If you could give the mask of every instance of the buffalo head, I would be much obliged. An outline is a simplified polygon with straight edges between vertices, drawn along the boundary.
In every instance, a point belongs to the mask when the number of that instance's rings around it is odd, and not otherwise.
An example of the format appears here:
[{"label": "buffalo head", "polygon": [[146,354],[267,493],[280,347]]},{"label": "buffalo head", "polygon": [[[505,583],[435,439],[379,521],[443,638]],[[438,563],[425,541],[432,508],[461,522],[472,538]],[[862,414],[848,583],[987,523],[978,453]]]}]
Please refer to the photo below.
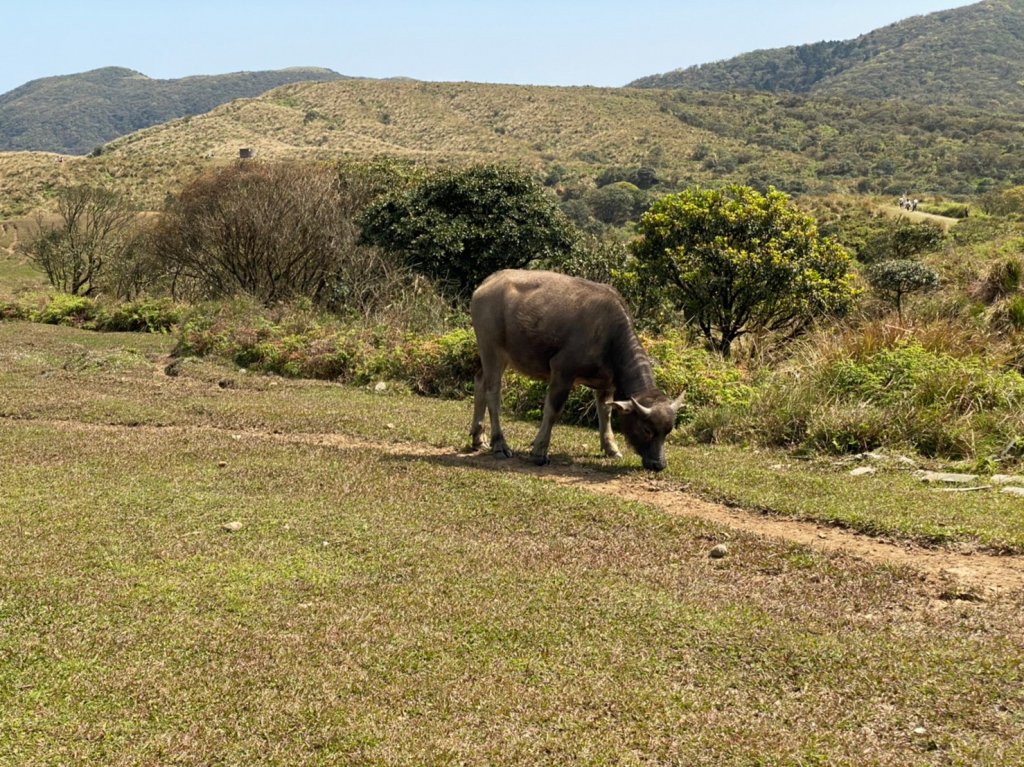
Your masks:
[{"label": "buffalo head", "polygon": [[677,413],[684,399],[684,394],[673,401],[663,394],[656,391],[623,401],[613,401],[612,406],[621,413],[620,423],[622,431],[632,448],[640,455],[644,468],[655,471],[665,470],[667,463],[664,452],[665,439],[674,427]]}]

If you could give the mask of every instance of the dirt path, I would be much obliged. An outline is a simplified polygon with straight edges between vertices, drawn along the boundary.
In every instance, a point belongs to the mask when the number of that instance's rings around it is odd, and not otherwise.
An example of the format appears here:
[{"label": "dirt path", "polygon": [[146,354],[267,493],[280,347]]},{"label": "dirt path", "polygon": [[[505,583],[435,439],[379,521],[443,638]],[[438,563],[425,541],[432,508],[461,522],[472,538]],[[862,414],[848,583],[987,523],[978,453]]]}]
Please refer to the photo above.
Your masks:
[{"label": "dirt path", "polygon": [[[396,445],[359,441],[358,447],[394,454],[409,454],[494,469],[527,474],[565,486],[571,486],[615,498],[643,503],[670,514],[700,519],[753,535],[778,539],[828,552],[840,552],[872,563],[909,567],[921,573],[946,597],[976,599],[1024,590],[1024,557],[974,553],[964,554],[940,548],[927,548],[907,543],[894,543],[832,526],[739,509],[704,500],[686,491],[670,480],[642,473],[618,475],[578,466],[551,466],[540,468],[523,459],[501,460],[486,454],[468,454],[417,445]],[[345,439],[337,440],[333,435],[327,442],[355,446],[356,442]]]},{"label": "dirt path", "polygon": [[960,219],[933,214],[920,211],[909,211],[893,205],[891,206],[884,206],[881,208],[882,212],[891,217],[896,218],[904,217],[915,223],[919,223],[927,221],[938,224],[945,230],[958,223]]},{"label": "dirt path", "polygon": [[540,469],[525,459],[502,460],[485,453],[468,453],[417,443],[379,441],[332,433],[275,433],[257,430],[229,430],[206,426],[132,426],[101,425],[72,421],[45,421],[55,428],[70,430],[146,430],[156,432],[199,432],[229,434],[240,441],[267,441],[282,444],[314,445],[343,450],[369,451],[392,456],[517,473],[611,497],[647,504],[665,513],[703,520],[740,532],[790,542],[826,552],[839,552],[870,563],[906,567],[918,571],[943,598],[986,599],[1024,590],[1024,557],[961,552],[886,541],[840,528],[729,507],[694,496],[669,479],[644,473],[620,475],[580,466],[554,464]]}]

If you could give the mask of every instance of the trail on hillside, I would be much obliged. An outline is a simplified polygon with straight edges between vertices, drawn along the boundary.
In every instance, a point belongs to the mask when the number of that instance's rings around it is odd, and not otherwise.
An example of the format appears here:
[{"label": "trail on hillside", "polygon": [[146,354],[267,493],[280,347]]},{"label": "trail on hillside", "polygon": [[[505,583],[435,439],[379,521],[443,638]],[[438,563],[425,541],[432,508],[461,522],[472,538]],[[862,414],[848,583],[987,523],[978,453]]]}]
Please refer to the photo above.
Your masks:
[{"label": "trail on hillside", "polygon": [[935,223],[947,230],[954,225],[958,223],[961,219],[934,214],[921,211],[911,211],[902,209],[895,205],[882,206],[882,212],[891,217],[896,218],[904,217],[913,223],[930,222]]},{"label": "trail on hillside", "polygon": [[666,477],[640,472],[621,474],[577,465],[556,463],[540,468],[524,458],[500,459],[488,453],[470,453],[418,443],[380,441],[335,433],[285,433],[248,429],[226,429],[210,426],[137,426],[103,425],[74,421],[46,421],[51,427],[66,430],[109,430],[167,432],[195,432],[228,434],[240,441],[266,441],[282,444],[314,445],[337,450],[369,451],[399,459],[422,460],[505,473],[513,473],[622,500],[642,503],[666,513],[707,521],[733,531],[780,540],[824,552],[839,553],[874,564],[907,567],[919,572],[942,598],[985,599],[1024,590],[1024,557],[981,553],[963,553],[941,548],[928,548],[906,542],[891,542],[832,526],[731,507],[700,498]]}]

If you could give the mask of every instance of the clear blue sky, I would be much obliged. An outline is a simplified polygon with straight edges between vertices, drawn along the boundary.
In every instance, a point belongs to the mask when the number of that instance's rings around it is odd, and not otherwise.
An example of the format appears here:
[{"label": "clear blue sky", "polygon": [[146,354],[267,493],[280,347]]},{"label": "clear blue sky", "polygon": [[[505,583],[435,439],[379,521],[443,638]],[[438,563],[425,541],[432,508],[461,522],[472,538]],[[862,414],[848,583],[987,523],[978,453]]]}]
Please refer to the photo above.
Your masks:
[{"label": "clear blue sky", "polygon": [[403,76],[432,81],[465,81],[551,85],[620,86],[638,77],[725,58],[755,49],[850,38],[909,16],[966,5],[964,0],[861,0],[837,2],[830,0],[519,0],[362,0],[252,0],[248,2],[116,0],[9,0],[0,11],[0,94],[36,78],[81,72],[105,66],[124,66],[158,79],[295,66],[323,66],[351,76],[380,77]]}]

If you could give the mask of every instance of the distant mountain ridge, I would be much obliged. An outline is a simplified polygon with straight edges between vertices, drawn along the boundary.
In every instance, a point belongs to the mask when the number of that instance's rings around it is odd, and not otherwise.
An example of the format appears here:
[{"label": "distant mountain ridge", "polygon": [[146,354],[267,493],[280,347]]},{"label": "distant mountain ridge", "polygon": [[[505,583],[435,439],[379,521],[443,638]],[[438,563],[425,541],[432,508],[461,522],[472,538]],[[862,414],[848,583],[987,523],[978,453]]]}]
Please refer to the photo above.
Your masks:
[{"label": "distant mountain ridge", "polygon": [[721,92],[750,90],[878,99],[900,98],[930,104],[951,104],[1024,113],[1024,0],[986,0],[972,5],[910,18],[847,41],[834,41],[750,52],[731,59],[641,78],[629,84],[633,88],[680,88]]},{"label": "distant mountain ridge", "polygon": [[202,114],[234,99],[255,97],[278,86],[299,82],[344,79],[343,75],[324,68],[294,68],[279,70],[246,72],[165,80],[152,79],[134,70],[118,67],[108,67],[77,74],[38,79],[0,95],[0,151],[44,151],[82,155],[117,137],[174,119]]}]

